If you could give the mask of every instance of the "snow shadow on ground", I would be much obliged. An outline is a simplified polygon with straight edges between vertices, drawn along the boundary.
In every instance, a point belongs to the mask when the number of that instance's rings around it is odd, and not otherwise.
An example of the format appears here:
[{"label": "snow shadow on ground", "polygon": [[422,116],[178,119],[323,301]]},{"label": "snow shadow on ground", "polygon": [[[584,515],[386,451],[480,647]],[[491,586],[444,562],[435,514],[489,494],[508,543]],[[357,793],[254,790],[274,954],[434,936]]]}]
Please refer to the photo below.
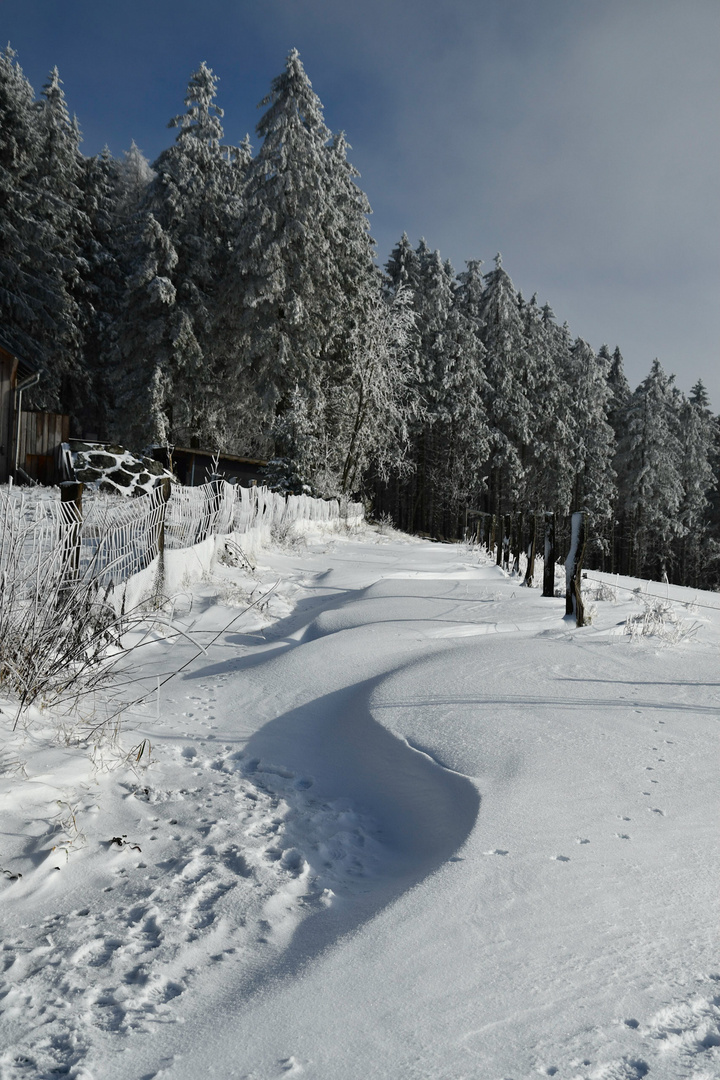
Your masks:
[{"label": "snow shadow on ground", "polygon": [[[349,806],[374,824],[373,841],[379,842],[382,855],[378,872],[361,877],[335,897],[331,908],[309,915],[300,923],[285,952],[271,968],[255,974],[243,992],[251,992],[270,979],[291,974],[344,934],[354,930],[449,860],[464,843],[477,821],[481,798],[474,784],[466,777],[441,766],[425,753],[396,738],[371,716],[369,702],[384,675],[317,698],[270,721],[249,739],[244,752],[245,767],[262,774],[266,784],[276,762],[282,762],[283,775],[312,776],[312,792],[320,808]],[[311,868],[321,876],[327,865],[319,852],[302,851]]]}]

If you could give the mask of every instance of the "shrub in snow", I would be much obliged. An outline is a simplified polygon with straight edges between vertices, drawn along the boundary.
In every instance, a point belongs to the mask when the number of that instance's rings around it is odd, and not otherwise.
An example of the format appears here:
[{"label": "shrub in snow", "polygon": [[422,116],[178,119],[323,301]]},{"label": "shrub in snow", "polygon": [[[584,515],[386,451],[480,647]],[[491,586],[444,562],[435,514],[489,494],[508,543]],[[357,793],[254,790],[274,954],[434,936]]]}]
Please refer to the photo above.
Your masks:
[{"label": "shrub in snow", "polygon": [[588,581],[583,583],[583,594],[590,602],[610,602],[615,603],[617,599],[617,594],[615,588],[604,582],[600,581]]},{"label": "shrub in snow", "polygon": [[648,636],[656,637],[667,644],[677,644],[695,635],[699,627],[699,623],[689,624],[680,618],[675,610],[667,601],[654,597],[641,597],[644,611],[627,617],[624,631],[633,639]]},{"label": "shrub in snow", "polygon": [[80,524],[66,505],[31,500],[0,489],[0,690],[19,701],[18,717],[27,706],[77,698],[107,683],[113,676],[112,656],[120,657],[120,635],[145,616],[139,609],[130,614],[113,595],[113,583],[104,556],[108,527],[95,529],[91,554],[85,559],[80,544]]}]

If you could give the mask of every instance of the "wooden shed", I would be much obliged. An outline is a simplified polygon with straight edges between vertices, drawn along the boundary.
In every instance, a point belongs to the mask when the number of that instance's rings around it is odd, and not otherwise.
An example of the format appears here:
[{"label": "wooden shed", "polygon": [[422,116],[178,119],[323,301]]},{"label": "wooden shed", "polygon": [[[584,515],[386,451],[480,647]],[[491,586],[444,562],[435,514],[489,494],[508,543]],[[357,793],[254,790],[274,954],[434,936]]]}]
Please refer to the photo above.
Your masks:
[{"label": "wooden shed", "polygon": [[215,454],[209,450],[204,450],[197,447],[174,447],[170,456],[166,447],[156,446],[152,452],[154,458],[173,471],[184,486],[196,486],[205,483],[210,475],[218,475],[246,487],[266,483],[266,461],[251,459],[228,454]]},{"label": "wooden shed", "polygon": [[22,411],[22,393],[40,380],[40,371],[36,366],[16,355],[7,342],[0,338],[0,483],[7,483],[11,476],[15,481],[33,480],[43,484],[53,484],[64,478],[59,471],[59,446],[69,438],[69,417],[61,414]]}]

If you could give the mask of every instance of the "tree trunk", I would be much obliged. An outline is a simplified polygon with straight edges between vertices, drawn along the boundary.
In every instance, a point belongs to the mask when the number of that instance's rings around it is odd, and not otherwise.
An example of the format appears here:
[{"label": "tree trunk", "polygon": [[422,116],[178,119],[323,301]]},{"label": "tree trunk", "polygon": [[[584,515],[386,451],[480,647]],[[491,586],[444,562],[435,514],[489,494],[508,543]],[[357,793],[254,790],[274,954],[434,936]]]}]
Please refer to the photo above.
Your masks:
[{"label": "tree trunk", "polygon": [[537,514],[531,515],[531,531],[530,540],[527,549],[527,558],[528,560],[526,573],[524,581],[524,585],[530,589],[533,585],[534,580],[537,530]]},{"label": "tree trunk", "polygon": [[577,512],[572,515],[571,542],[570,549],[566,562],[566,615],[574,614],[576,619],[576,626],[581,627],[585,625],[584,616],[584,606],[582,601],[581,588],[582,565],[587,535],[586,515],[582,512]]},{"label": "tree trunk", "polygon": [[556,558],[555,533],[555,517],[553,513],[547,511],[544,516],[544,548],[543,597],[554,597],[555,566]]}]

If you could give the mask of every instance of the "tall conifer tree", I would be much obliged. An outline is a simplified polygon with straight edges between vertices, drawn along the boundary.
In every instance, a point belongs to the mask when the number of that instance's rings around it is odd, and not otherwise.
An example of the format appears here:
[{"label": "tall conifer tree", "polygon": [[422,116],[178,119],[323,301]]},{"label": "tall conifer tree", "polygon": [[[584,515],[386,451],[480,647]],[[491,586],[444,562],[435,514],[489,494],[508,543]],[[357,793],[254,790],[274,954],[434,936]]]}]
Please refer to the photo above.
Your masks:
[{"label": "tall conifer tree", "polygon": [[658,580],[664,572],[671,573],[674,549],[685,530],[678,517],[683,495],[681,467],[683,454],[680,435],[679,396],[672,379],[666,374],[656,359],[649,374],[635,391],[626,409],[624,429],[617,455],[625,492],[625,507],[628,512],[631,544],[630,571],[639,576],[647,575]]},{"label": "tall conifer tree", "polygon": [[179,129],[175,143],[160,154],[153,166],[155,175],[148,188],[143,207],[161,227],[178,257],[170,275],[175,291],[175,302],[167,311],[172,349],[164,374],[174,440],[187,442],[195,436],[215,446],[225,443],[229,437],[221,418],[226,392],[219,382],[220,373],[215,356],[215,308],[218,285],[226,270],[230,236],[239,217],[241,202],[241,175],[236,163],[239,152],[222,146],[222,109],[215,103],[217,78],[204,62],[190,77],[185,100],[186,112],[173,118],[168,126]]},{"label": "tall conifer tree", "polygon": [[498,254],[495,260],[495,269],[486,275],[480,315],[482,322],[482,338],[485,348],[486,406],[489,419],[491,444],[490,459],[491,510],[497,514],[516,509],[524,486],[524,463],[531,436],[532,416],[527,391],[526,367],[527,355],[523,324],[515,290]]}]

